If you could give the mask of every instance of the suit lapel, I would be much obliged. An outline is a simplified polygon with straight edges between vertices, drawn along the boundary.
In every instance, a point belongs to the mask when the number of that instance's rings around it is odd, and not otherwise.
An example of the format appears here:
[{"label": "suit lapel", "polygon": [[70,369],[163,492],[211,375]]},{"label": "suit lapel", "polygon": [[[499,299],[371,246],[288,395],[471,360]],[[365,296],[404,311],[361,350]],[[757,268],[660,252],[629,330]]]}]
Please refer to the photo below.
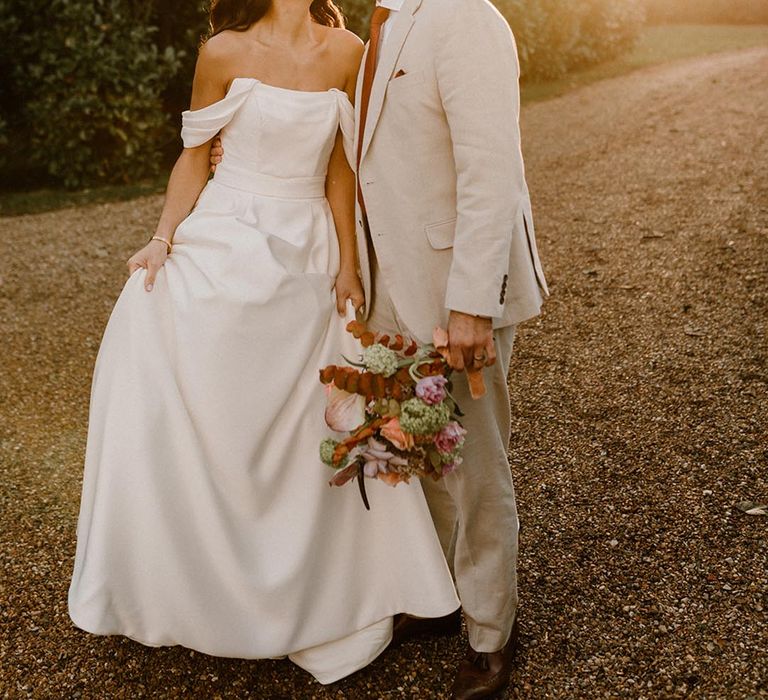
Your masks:
[{"label": "suit lapel", "polygon": [[[395,18],[391,31],[382,48],[372,88],[369,106],[361,159],[365,157],[380,117],[388,85],[390,78],[409,33],[415,21],[414,14],[423,0],[406,0],[402,9]],[[358,82],[358,89],[360,92],[362,78]]]},{"label": "suit lapel", "polygon": [[360,132],[360,112],[359,105],[361,104],[364,73],[366,59],[370,45],[367,43],[358,74],[356,86],[355,97],[355,154],[357,151],[357,142]]}]

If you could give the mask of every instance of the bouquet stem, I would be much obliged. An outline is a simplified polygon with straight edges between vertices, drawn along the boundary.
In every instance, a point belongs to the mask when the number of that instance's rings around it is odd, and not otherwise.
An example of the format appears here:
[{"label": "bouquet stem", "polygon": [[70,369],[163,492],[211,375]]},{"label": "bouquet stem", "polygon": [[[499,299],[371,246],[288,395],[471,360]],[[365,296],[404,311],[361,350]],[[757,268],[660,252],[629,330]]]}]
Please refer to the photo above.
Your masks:
[{"label": "bouquet stem", "polygon": [[371,509],[369,501],[367,495],[365,483],[366,477],[365,478],[364,468],[363,464],[360,464],[357,477],[360,493],[366,510],[370,511]]}]

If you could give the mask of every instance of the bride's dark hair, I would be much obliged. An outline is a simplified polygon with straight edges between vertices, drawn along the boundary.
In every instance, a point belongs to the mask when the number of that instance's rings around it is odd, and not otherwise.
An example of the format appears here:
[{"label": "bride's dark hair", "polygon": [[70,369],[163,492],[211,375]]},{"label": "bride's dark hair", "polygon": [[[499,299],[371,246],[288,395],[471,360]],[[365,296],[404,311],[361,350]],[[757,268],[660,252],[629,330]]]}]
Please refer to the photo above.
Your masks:
[{"label": "bride's dark hair", "polygon": [[[209,14],[210,32],[209,36],[213,36],[225,30],[244,31],[263,18],[271,6],[273,0],[212,0]],[[336,4],[331,0],[313,0],[310,7],[310,14],[315,22],[329,27],[344,28],[345,23],[344,15]]]}]

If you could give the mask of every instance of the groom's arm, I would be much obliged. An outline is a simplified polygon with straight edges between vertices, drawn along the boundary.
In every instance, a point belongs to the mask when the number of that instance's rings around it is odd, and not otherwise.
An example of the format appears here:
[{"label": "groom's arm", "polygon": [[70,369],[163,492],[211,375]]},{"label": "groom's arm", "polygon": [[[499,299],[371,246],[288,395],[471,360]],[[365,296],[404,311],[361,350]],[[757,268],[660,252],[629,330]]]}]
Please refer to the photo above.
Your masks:
[{"label": "groom's arm", "polygon": [[450,131],[457,174],[457,218],[452,265],[447,286],[446,307],[454,312],[490,318],[501,316],[503,312],[512,238],[525,189],[519,129],[519,66],[515,42],[508,24],[486,0],[461,0],[450,3],[437,21],[443,25],[435,35],[435,65],[439,91]]}]

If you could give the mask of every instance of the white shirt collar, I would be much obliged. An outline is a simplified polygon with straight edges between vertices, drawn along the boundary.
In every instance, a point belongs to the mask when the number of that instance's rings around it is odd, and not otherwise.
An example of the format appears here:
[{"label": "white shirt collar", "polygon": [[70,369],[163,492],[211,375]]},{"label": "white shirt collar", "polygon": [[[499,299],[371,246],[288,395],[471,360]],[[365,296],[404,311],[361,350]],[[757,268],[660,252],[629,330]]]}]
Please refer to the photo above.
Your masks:
[{"label": "white shirt collar", "polygon": [[401,10],[406,0],[377,0],[376,4],[379,6],[384,7],[396,12]]}]

